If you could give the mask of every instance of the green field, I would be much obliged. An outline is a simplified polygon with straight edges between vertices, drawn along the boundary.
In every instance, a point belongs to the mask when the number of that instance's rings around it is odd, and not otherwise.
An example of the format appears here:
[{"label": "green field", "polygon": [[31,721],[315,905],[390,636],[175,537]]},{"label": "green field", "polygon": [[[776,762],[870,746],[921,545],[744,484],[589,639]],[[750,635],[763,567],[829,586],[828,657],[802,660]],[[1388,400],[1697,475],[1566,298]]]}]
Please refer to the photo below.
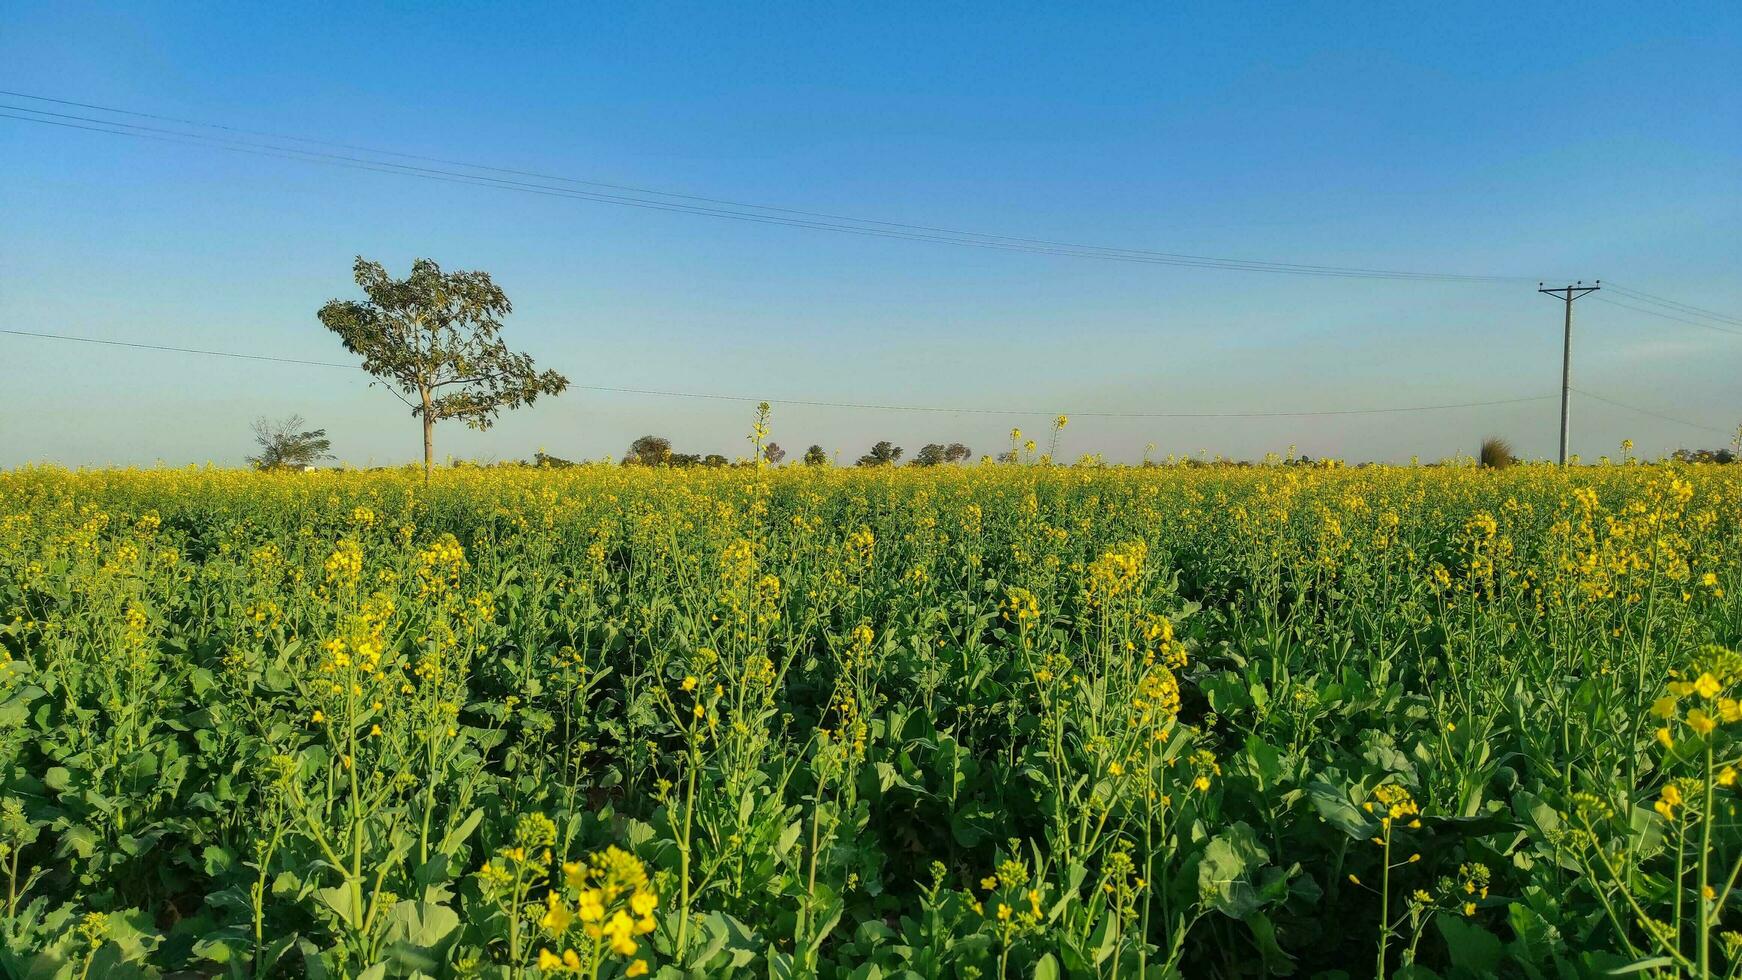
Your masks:
[{"label": "green field", "polygon": [[13,976],[683,976],[800,977],[1476,976],[1733,975],[1742,964],[1736,771],[1742,682],[1742,479],[1724,467],[1080,468],[987,465],[926,470],[513,468],[442,471],[430,488],[405,473],[255,474],[217,470],[0,473],[0,886],[5,970]]}]

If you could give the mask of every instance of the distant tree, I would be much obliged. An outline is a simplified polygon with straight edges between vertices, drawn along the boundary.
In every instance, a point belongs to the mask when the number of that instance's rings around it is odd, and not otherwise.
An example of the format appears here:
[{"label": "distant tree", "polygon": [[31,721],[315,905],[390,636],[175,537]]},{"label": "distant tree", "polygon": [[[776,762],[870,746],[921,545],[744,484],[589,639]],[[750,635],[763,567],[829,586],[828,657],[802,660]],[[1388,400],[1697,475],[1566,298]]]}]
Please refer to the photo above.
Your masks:
[{"label": "distant tree", "polygon": [[777,465],[783,461],[786,457],[787,453],[778,443],[770,442],[763,449],[763,457],[766,462],[771,465]]},{"label": "distant tree", "polygon": [[1734,451],[1728,448],[1713,450],[1704,449],[1690,450],[1684,448],[1675,450],[1670,457],[1675,461],[1685,463],[1728,464],[1735,462],[1738,457]]},{"label": "distant tree", "polygon": [[304,430],[305,420],[299,415],[293,415],[277,420],[270,420],[264,417],[257,419],[252,426],[256,441],[261,448],[260,455],[246,458],[249,464],[262,471],[289,468],[303,468],[323,459],[331,459],[330,444],[324,429]]},{"label": "distant tree", "polygon": [[997,462],[1003,464],[1013,464],[1019,461],[1018,451],[1014,450],[1000,452],[996,458]]},{"label": "distant tree", "polygon": [[513,309],[506,295],[483,271],[444,273],[434,260],[417,259],[407,279],[393,280],[381,264],[356,257],[354,278],[368,298],[363,302],[332,299],[317,313],[324,326],[338,334],[348,350],[363,357],[363,369],[417,401],[411,412],[422,420],[426,483],[433,465],[433,428],[438,421],[457,419],[474,429],[488,429],[501,411],[531,404],[541,395],[557,395],[567,387],[567,379],[553,371],[536,372],[531,356],[510,351],[501,337],[502,319]]},{"label": "distant tree", "polygon": [[869,452],[858,459],[856,464],[862,467],[895,465],[902,456],[903,450],[888,441],[880,441],[873,446]]},{"label": "distant tree", "polygon": [[813,444],[805,451],[802,461],[805,466],[826,466],[829,461],[826,451],[819,444]]},{"label": "distant tree", "polygon": [[573,461],[547,454],[541,449],[536,452],[531,465],[542,468],[570,468],[576,465]]},{"label": "distant tree", "polygon": [[932,466],[949,463],[957,463],[969,459],[972,455],[970,448],[960,442],[947,445],[932,443],[921,448],[910,461],[910,465],[919,466]]},{"label": "distant tree", "polygon": [[946,461],[947,448],[941,444],[932,443],[924,445],[913,457],[908,465],[924,467],[939,465]]},{"label": "distant tree", "polygon": [[688,453],[674,453],[669,457],[668,465],[674,468],[688,468],[702,465],[702,458],[700,454]]},{"label": "distant tree", "polygon": [[654,466],[671,463],[672,459],[672,449],[670,441],[665,438],[649,434],[638,438],[632,442],[623,455],[622,465],[637,465]]},{"label": "distant tree", "polygon": [[718,468],[727,466],[729,461],[724,455],[718,454],[707,454],[702,460],[701,465],[710,468]]},{"label": "distant tree", "polygon": [[1518,462],[1510,445],[1504,438],[1490,437],[1482,441],[1478,455],[1478,461],[1481,466],[1492,468],[1503,468]]}]

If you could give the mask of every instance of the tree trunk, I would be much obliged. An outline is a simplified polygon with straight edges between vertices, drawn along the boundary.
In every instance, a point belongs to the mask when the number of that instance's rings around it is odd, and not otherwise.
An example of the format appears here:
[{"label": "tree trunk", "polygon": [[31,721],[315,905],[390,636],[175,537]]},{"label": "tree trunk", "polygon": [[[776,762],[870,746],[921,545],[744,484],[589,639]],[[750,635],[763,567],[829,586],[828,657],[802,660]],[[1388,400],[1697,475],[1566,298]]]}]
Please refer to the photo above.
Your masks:
[{"label": "tree trunk", "polygon": [[431,401],[429,393],[426,391],[422,393],[423,409],[421,416],[423,425],[423,444],[425,479],[426,487],[430,482],[433,463],[433,428],[434,422],[431,411]]}]

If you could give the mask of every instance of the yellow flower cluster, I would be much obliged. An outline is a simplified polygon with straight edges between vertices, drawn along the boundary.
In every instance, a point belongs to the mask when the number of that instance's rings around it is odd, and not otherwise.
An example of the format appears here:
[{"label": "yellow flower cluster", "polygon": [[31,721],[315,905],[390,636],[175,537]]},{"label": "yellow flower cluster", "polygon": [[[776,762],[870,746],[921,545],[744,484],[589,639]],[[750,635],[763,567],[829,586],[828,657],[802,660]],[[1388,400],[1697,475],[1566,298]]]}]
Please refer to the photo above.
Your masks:
[{"label": "yellow flower cluster", "polygon": [[[654,914],[660,903],[640,860],[613,845],[590,856],[586,863],[566,862],[562,865],[561,886],[545,895],[545,911],[538,924],[543,934],[561,947],[573,931],[580,935],[579,949],[571,946],[559,953],[549,947],[540,951],[537,964],[547,972],[587,972],[596,976],[598,967],[607,952],[626,959],[637,957],[641,945],[636,938],[653,932],[657,925]],[[624,972],[630,976],[643,975],[649,968],[646,959],[634,958]]]},{"label": "yellow flower cluster", "polygon": [[452,533],[444,533],[441,537],[419,551],[416,556],[416,571],[420,586],[420,595],[438,595],[458,587],[460,577],[467,567],[464,549]]},{"label": "yellow flower cluster", "polygon": [[1419,806],[1405,787],[1394,783],[1385,783],[1374,788],[1370,799],[1363,804],[1363,809],[1378,816],[1382,829],[1389,831],[1395,821],[1405,820],[1410,828],[1420,828]]},{"label": "yellow flower cluster", "polygon": [[1093,606],[1103,605],[1116,597],[1130,592],[1141,577],[1148,552],[1148,545],[1139,539],[1123,543],[1105,552],[1089,565],[1087,585],[1088,602]]},{"label": "yellow flower cluster", "polygon": [[1038,620],[1040,615],[1039,601],[1032,592],[1025,588],[1015,587],[1009,590],[1004,605],[1004,616],[1020,625],[1027,625]]},{"label": "yellow flower cluster", "polygon": [[363,552],[361,546],[355,539],[346,538],[339,541],[325,563],[326,580],[329,584],[347,588],[354,588],[360,580],[363,566]]},{"label": "yellow flower cluster", "polygon": [[1742,701],[1725,695],[1738,680],[1742,680],[1742,655],[1722,646],[1708,644],[1700,649],[1694,680],[1677,677],[1666,685],[1668,693],[1654,700],[1650,713],[1664,723],[1656,730],[1656,740],[1667,750],[1674,751],[1677,741],[1677,729],[1683,726],[1699,738],[1711,735],[1720,724],[1734,724],[1742,720]]},{"label": "yellow flower cluster", "polygon": [[1173,623],[1167,617],[1147,612],[1140,618],[1139,627],[1146,651],[1146,663],[1153,663],[1158,659],[1165,667],[1176,671],[1184,668],[1188,661],[1188,652],[1185,644],[1176,638]]},{"label": "yellow flower cluster", "polygon": [[845,551],[850,563],[861,568],[869,566],[875,550],[876,540],[875,534],[868,527],[860,527],[849,535],[844,542]]}]

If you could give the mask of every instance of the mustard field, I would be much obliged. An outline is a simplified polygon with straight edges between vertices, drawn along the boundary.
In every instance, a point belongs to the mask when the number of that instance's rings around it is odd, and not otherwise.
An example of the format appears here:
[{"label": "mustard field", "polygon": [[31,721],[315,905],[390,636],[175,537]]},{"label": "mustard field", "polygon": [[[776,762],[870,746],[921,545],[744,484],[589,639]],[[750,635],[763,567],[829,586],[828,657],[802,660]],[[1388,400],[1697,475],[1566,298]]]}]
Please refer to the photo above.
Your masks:
[{"label": "mustard field", "polygon": [[1317,976],[1734,976],[1742,965],[1742,825],[1736,810],[1742,761],[1742,467],[1088,467],[983,465],[916,469],[575,467],[442,470],[427,488],[419,472],[13,471],[0,477],[0,966],[11,976],[1038,978]]}]

